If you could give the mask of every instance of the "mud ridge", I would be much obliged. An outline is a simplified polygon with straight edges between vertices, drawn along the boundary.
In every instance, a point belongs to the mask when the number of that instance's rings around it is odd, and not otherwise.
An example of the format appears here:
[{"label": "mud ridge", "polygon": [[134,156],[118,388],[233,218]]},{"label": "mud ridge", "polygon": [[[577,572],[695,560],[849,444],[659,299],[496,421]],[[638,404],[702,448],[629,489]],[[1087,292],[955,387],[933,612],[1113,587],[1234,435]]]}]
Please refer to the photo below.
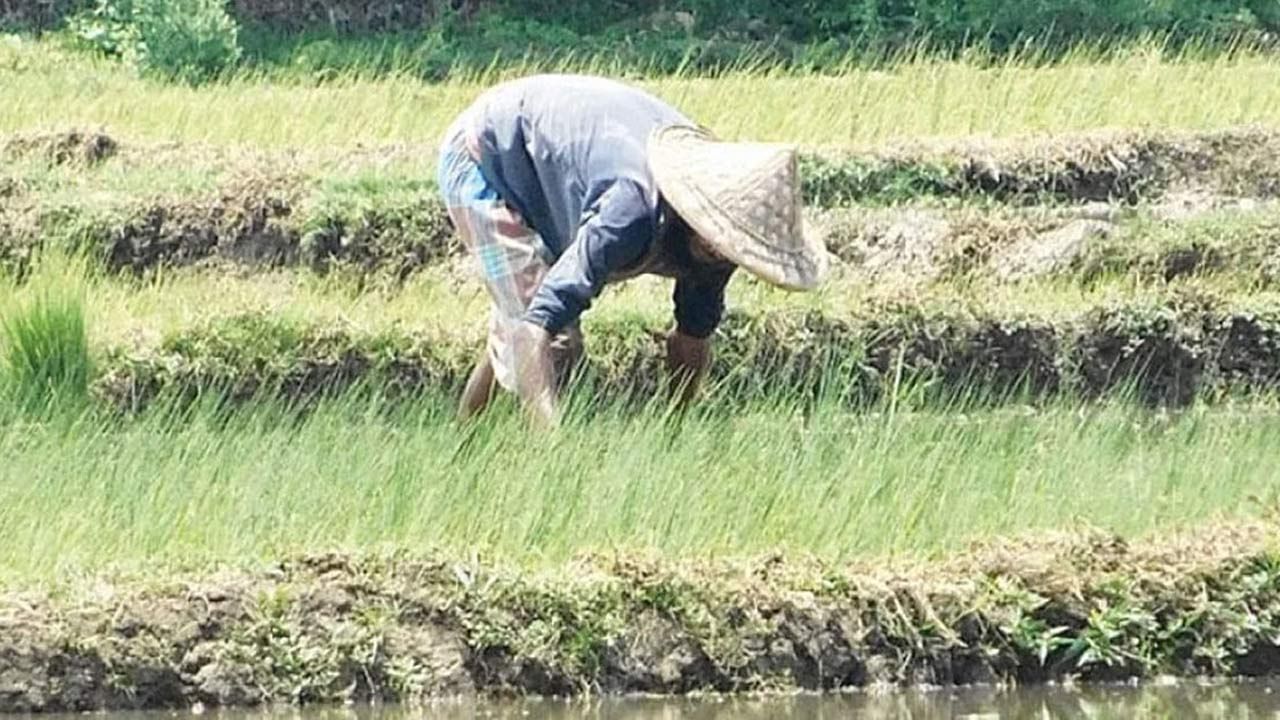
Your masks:
[{"label": "mud ridge", "polygon": [[257,178],[229,185],[212,194],[198,197],[152,197],[129,201],[122,206],[84,208],[62,204],[46,207],[30,202],[12,202],[7,211],[0,205],[0,264],[19,274],[27,273],[42,250],[58,248],[87,253],[112,272],[142,274],[159,268],[202,267],[210,269],[295,267],[323,273],[340,268],[404,279],[416,271],[439,262],[460,250],[443,204],[433,195],[401,196],[376,202],[304,198],[291,184],[276,185]]},{"label": "mud ridge", "polygon": [[[906,387],[921,400],[982,397],[992,402],[1028,402],[1062,396],[1084,398],[1123,395],[1154,405],[1175,407],[1249,393],[1270,393],[1280,388],[1280,305],[1273,299],[1223,299],[1181,290],[1147,299],[1105,303],[1055,315],[947,301],[934,305],[883,302],[844,317],[812,311],[732,312],[718,332],[711,377],[718,393],[735,398],[760,397],[783,390],[804,403],[822,398],[858,407]],[[216,397],[239,403],[272,398],[304,403],[357,386],[376,389],[391,397],[433,390],[457,391],[479,351],[479,341],[435,331],[392,329],[369,334],[338,325],[302,324],[257,314],[230,317],[175,333],[153,348],[119,348],[107,354],[93,392],[106,405],[126,410],[143,409],[157,398]],[[642,400],[659,393],[664,376],[662,330],[632,321],[605,321],[588,324],[588,359],[578,379],[586,391]]]},{"label": "mud ridge", "polygon": [[0,156],[9,161],[23,158],[36,157],[53,166],[72,165],[90,167],[103,162],[115,155],[119,146],[115,139],[100,130],[77,130],[50,131],[10,135],[0,146]]},{"label": "mud ridge", "polygon": [[1269,522],[1207,528],[1191,533],[1134,542],[1088,529],[989,543],[932,563],[907,560],[836,564],[810,557],[775,555],[739,561],[682,562],[642,556],[585,556],[557,569],[530,572],[487,560],[462,561],[443,556],[318,554],[291,558],[268,568],[98,577],[48,593],[9,591],[0,596],[0,713],[379,700],[411,702],[458,694],[684,693],[698,691],[830,690],[878,685],[929,685],[1141,678],[1159,674],[1247,676],[1280,672],[1280,565],[1273,551],[1277,527]]},{"label": "mud ridge", "polygon": [[[417,146],[336,150],[324,157],[131,144],[96,130],[62,130],[8,137],[1,143],[6,157],[20,160],[0,180],[0,264],[22,271],[41,247],[69,247],[90,251],[114,271],[144,272],[155,267],[194,265],[304,266],[322,272],[341,266],[404,277],[459,250],[446,214],[428,178],[390,176],[376,192],[362,189],[362,180],[425,152]],[[1280,194],[1280,132],[1246,128],[1215,133],[1149,135],[1114,133],[986,142],[974,140],[862,151],[836,150],[809,153],[803,165],[806,193],[817,220],[830,231],[832,251],[849,262],[864,261],[875,271],[886,258],[891,268],[928,277],[939,265],[992,262],[996,273],[1016,277],[1051,272],[1099,237],[1121,231],[1130,205],[1156,220],[1175,224],[1206,212],[1249,211]],[[147,176],[155,167],[190,169],[197,185],[213,182],[214,191],[120,193],[120,172]],[[995,202],[985,210],[946,210],[926,204],[953,201]],[[1030,263],[991,257],[1013,243],[1008,252]],[[926,207],[874,209],[909,201]],[[102,167],[114,164],[123,169],[100,176]],[[827,212],[856,205],[855,212]]]},{"label": "mud ridge", "polygon": [[1022,208],[918,205],[821,211],[814,213],[815,224],[824,230],[829,249],[852,281],[914,286],[965,278],[1008,283],[1043,277],[1063,278],[1086,284],[1104,276],[1127,275],[1152,285],[1190,276],[1229,273],[1256,287],[1270,287],[1280,275],[1280,204],[1247,198],[1180,194],[1155,203],[1128,208],[1106,203]]},{"label": "mud ridge", "polygon": [[1201,133],[1173,132],[1105,131],[996,140],[977,138],[948,141],[903,142],[882,148],[863,150],[822,150],[811,153],[804,165],[806,194],[811,203],[824,208],[859,203],[874,199],[904,199],[923,196],[983,196],[1014,203],[1105,201],[1133,203],[1192,186],[1220,194],[1255,197],[1275,197],[1280,191],[1280,133],[1264,127],[1248,127]]},{"label": "mud ridge", "polygon": [[[1006,208],[908,206],[815,211],[811,220],[824,231],[830,253],[856,280],[918,285],[964,277],[1011,282],[1040,277],[1068,277],[1084,283],[1107,274],[1130,274],[1150,283],[1206,273],[1235,273],[1256,286],[1274,286],[1280,279],[1280,203],[1241,198],[1195,196],[1127,209],[1101,203],[1067,207]],[[443,206],[434,196],[404,196],[372,202],[355,199],[315,203],[260,182],[247,182],[211,197],[179,200],[153,199],[122,208],[91,210],[60,206],[25,213],[0,211],[0,265],[20,275],[29,271],[41,248],[61,247],[90,252],[111,272],[142,275],[157,269],[188,267],[211,272],[238,272],[285,268],[324,274],[336,271],[404,280],[426,269],[443,267],[463,252]]]}]

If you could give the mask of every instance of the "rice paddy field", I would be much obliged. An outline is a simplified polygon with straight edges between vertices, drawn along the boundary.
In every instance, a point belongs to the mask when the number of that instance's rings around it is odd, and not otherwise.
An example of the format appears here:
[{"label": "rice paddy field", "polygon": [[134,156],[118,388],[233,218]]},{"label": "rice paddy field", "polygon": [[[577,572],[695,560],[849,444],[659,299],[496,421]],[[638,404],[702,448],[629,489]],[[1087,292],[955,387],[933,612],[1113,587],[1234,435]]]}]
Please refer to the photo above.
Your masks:
[{"label": "rice paddy field", "polygon": [[685,413],[666,402],[659,335],[670,325],[669,287],[651,278],[612,288],[585,319],[589,359],[568,399],[564,428],[531,433],[509,400],[472,425],[452,419],[457,393],[482,345],[487,301],[451,231],[433,187],[436,138],[482,87],[520,68],[429,84],[408,77],[243,75],[196,87],[159,83],[43,39],[0,36],[0,615],[0,711],[421,698],[479,690],[549,693],[849,688],[863,685],[1135,678],[1164,674],[1256,675],[1279,669],[1280,563],[1275,554],[1280,403],[1280,61],[1266,52],[1171,53],[1154,46],[1040,62],[971,63],[920,56],[817,76],[747,68],[714,79],[674,76],[635,79],[725,137],[800,143],[809,210],[837,263],[831,281],[815,294],[791,295],[736,277],[706,397]]}]

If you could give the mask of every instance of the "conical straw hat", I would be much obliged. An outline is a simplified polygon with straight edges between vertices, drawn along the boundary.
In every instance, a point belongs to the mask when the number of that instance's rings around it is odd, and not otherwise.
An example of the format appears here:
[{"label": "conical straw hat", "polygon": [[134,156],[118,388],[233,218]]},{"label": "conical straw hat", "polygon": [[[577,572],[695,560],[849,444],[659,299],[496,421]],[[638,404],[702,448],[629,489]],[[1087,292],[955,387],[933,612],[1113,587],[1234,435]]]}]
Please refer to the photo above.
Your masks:
[{"label": "conical straw hat", "polygon": [[704,129],[686,126],[672,126],[654,132],[648,146],[650,165],[660,192],[685,221],[720,254],[769,283],[792,290],[811,290],[821,282],[827,270],[827,255],[821,239],[807,227],[803,213],[796,152],[789,146],[721,142]]}]

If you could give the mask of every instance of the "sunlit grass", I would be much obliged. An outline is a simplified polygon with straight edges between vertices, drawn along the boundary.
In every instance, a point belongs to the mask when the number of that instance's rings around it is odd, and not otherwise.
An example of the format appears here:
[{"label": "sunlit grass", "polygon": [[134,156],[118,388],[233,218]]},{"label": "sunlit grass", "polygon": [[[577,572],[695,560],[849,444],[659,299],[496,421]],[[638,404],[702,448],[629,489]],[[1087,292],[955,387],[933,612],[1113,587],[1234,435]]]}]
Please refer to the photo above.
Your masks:
[{"label": "sunlit grass", "polygon": [[[111,347],[154,346],[166,336],[235,315],[253,313],[308,324],[338,324],[370,332],[392,328],[427,330],[434,337],[450,337],[480,346],[490,302],[464,257],[447,266],[425,269],[405,283],[368,284],[340,275],[326,277],[289,271],[240,273],[222,273],[193,270],[164,271],[143,279],[95,272],[78,279],[91,345],[101,351]],[[824,286],[812,293],[789,293],[743,275],[730,281],[727,293],[728,310],[759,314],[776,311],[819,312],[829,317],[851,317],[890,303],[940,310],[966,308],[998,314],[1071,319],[1091,308],[1151,300],[1156,303],[1165,294],[1141,279],[1122,276],[1100,277],[1084,285],[1068,275],[1019,284],[977,281],[944,283],[919,287],[867,282],[846,272],[837,272]],[[593,326],[635,317],[656,328],[672,322],[670,279],[643,277],[607,289],[583,319],[589,340]],[[1278,292],[1254,290],[1228,274],[1185,279],[1174,284],[1179,289],[1268,306],[1277,302]],[[15,284],[8,291],[13,302],[33,302],[42,291],[38,285]]]},{"label": "sunlit grass", "polygon": [[[892,138],[981,134],[1004,136],[1036,132],[1063,132],[1106,127],[1195,129],[1280,121],[1280,63],[1274,56],[1250,51],[1230,52],[1211,57],[1169,55],[1156,47],[1140,47],[1102,59],[1083,52],[1049,65],[1013,58],[1001,64],[977,64],[908,56],[874,70],[852,65],[833,75],[800,75],[751,68],[712,79],[674,76],[639,81],[726,137],[828,144],[871,144]],[[144,82],[119,65],[58,49],[53,43],[0,38],[0,82],[6,101],[0,104],[0,133],[50,125],[92,124],[130,137],[250,145],[263,148],[350,146],[357,143],[434,142],[454,115],[497,76],[463,78],[432,84],[401,76],[366,79],[352,74],[319,85],[248,76],[200,88]],[[503,75],[521,74],[519,67],[503,70]]]},{"label": "sunlit grass", "polygon": [[1201,522],[1217,514],[1251,514],[1277,499],[1270,453],[1280,420],[1273,408],[1195,410],[1172,420],[1116,404],[1083,409],[1066,404],[1039,411],[842,414],[832,407],[803,414],[783,399],[752,408],[709,404],[682,421],[666,417],[661,402],[640,416],[579,404],[558,435],[529,434],[506,405],[475,426],[459,427],[449,417],[449,399],[428,397],[394,413],[374,401],[340,400],[297,422],[268,404],[227,417],[200,410],[184,415],[160,412],[123,424],[84,414],[36,426],[10,419],[0,424],[0,568],[9,576],[35,576],[114,563],[246,561],[317,549],[436,548],[459,554],[480,550],[528,563],[557,562],[585,551],[654,550],[676,557],[749,554],[781,548],[839,558],[882,553],[942,553],[974,538],[1085,523],[1129,534]]},{"label": "sunlit grass", "polygon": [[89,384],[93,374],[82,286],[82,280],[87,273],[82,265],[65,260],[49,262],[36,277],[18,286],[0,277],[0,292],[5,293],[0,305],[0,403],[11,404],[29,410],[40,410],[50,405],[79,405],[87,400]]},{"label": "sunlit grass", "polygon": [[[660,403],[640,414],[578,399],[562,433],[528,434],[507,402],[477,426],[460,427],[451,420],[452,398],[429,396],[392,411],[384,404],[346,397],[300,420],[267,401],[231,414],[159,407],[136,419],[108,418],[76,404],[37,421],[11,403],[0,409],[0,577],[26,578],[105,564],[269,558],[304,549],[441,548],[458,553],[481,549],[531,563],[552,562],[589,550],[654,549],[669,555],[746,554],[782,547],[840,558],[871,553],[939,553],[975,538],[1085,522],[1128,534],[1254,511],[1277,500],[1271,452],[1280,417],[1271,403],[1194,409],[1172,419],[1119,403],[1076,407],[1068,401],[1033,412],[952,407],[902,413],[892,394],[884,407],[852,415],[827,406],[802,410],[788,397],[762,404],[713,394],[713,399],[679,422]],[[1016,59],[996,65],[907,57],[876,70],[854,65],[824,77],[749,69],[710,79],[667,77],[640,81],[727,137],[857,146],[908,137],[1061,132],[1113,127],[1198,129],[1280,121],[1280,59],[1252,52],[1179,58],[1140,47],[1102,59],[1082,53],[1048,65]],[[479,76],[432,84],[405,77],[340,77],[322,84],[250,75],[199,88],[144,82],[117,65],[58,50],[52,43],[0,38],[0,133],[70,125],[100,125],[125,138],[207,144],[228,156],[293,147],[317,156],[363,144],[431,145],[452,117],[496,76]],[[350,278],[286,272],[225,273],[166,271],[141,281],[41,262],[41,273],[69,272],[61,282],[76,292],[73,305],[40,304],[42,282],[0,284],[0,308],[12,329],[0,344],[12,379],[17,357],[31,373],[79,378],[72,362],[64,373],[56,359],[131,344],[153,345],[167,334],[244,311],[317,323],[444,328],[479,346],[488,300],[463,265],[429,268],[404,285],[373,289]],[[967,302],[1047,315],[1151,295],[1152,286],[1122,276],[1085,284],[1054,278],[1016,286],[974,282],[927,288],[870,285],[840,274],[819,293],[792,296],[740,278],[729,286],[730,308],[816,310],[839,316],[892,299],[952,308]],[[108,163],[94,171],[104,206],[136,193],[208,191],[222,159],[196,168]],[[669,285],[647,278],[610,291],[585,320],[589,344],[592,324],[625,315],[670,322]],[[90,201],[66,167],[29,176],[57,199]],[[1198,289],[1243,296],[1231,276],[1190,281]],[[430,169],[426,154],[423,167],[397,159],[399,177]],[[52,327],[65,341],[43,342]]]},{"label": "sunlit grass", "polygon": [[[479,550],[526,564],[558,563],[579,552],[650,550],[672,557],[744,555],[780,548],[838,559],[891,553],[942,554],[976,538],[1085,524],[1131,534],[1259,513],[1277,501],[1269,449],[1280,424],[1280,410],[1269,400],[1207,406],[1169,415],[1142,410],[1121,400],[1078,405],[1068,398],[1037,409],[987,409],[964,402],[927,408],[905,401],[913,389],[894,387],[880,405],[851,414],[830,403],[804,406],[788,396],[745,401],[714,391],[687,418],[675,419],[659,398],[646,411],[611,406],[607,398],[575,397],[564,430],[554,435],[529,434],[506,398],[478,425],[463,427],[451,420],[453,397],[431,394],[405,405],[351,395],[331,401],[305,417],[293,416],[268,399],[232,412],[158,405],[139,418],[124,419],[72,405],[39,419],[8,405],[0,415],[0,576],[19,583],[99,566],[268,560],[290,552],[403,548],[466,554]],[[93,273],[69,260],[41,264],[41,273],[81,288],[93,327],[175,328],[220,314],[257,308],[285,318],[340,319],[371,325],[448,323],[479,340],[484,308],[482,291],[429,284],[403,294],[355,293],[344,281],[264,275],[238,279],[201,273],[141,282]],[[664,312],[665,294],[638,283],[627,301],[604,305],[605,315]],[[988,301],[1071,305],[1073,290],[1044,285]],[[747,285],[737,298],[758,308],[772,291]],[[11,303],[24,303],[41,281],[8,287]],[[1143,291],[1117,284],[1091,300]]]}]

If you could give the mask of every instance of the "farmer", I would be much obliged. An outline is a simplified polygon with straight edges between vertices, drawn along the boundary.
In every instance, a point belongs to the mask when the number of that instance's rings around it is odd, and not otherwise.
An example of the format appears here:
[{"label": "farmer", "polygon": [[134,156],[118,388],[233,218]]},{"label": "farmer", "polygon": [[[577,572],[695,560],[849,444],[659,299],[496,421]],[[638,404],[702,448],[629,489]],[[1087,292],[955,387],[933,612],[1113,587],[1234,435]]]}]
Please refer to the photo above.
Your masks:
[{"label": "farmer", "polygon": [[583,354],[579,318],[606,285],[647,272],[673,278],[675,327],[666,338],[667,364],[684,401],[693,397],[710,361],[709,337],[721,320],[726,285],[737,266],[774,285],[802,291],[816,287],[826,270],[826,253],[820,241],[804,231],[794,150],[785,147],[721,142],[657,97],[609,79],[547,74],[504,83],[484,93],[447,131],[441,150],[439,185],[455,227],[475,260],[492,301],[486,352],[467,381],[458,412],[465,419],[485,408],[497,384],[516,393],[535,422],[555,425],[557,392],[568,370]]}]

